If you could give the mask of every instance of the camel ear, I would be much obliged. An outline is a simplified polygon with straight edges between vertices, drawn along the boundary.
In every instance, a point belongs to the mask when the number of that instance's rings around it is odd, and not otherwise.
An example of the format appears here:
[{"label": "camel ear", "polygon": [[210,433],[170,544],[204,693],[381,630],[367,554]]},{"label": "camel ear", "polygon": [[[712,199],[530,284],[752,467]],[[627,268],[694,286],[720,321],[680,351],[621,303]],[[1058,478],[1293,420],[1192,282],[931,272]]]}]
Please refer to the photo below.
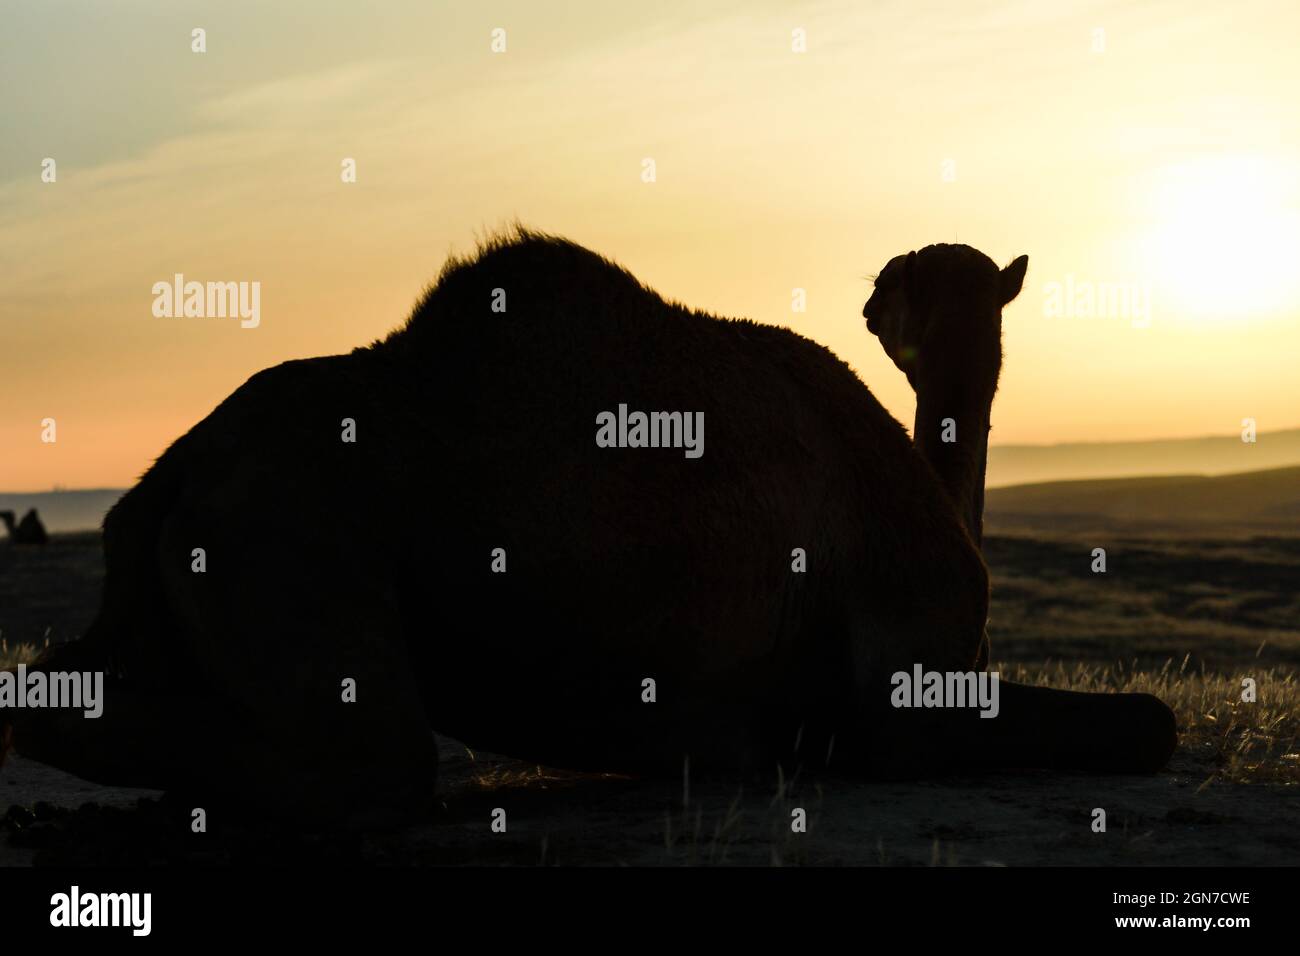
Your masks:
[{"label": "camel ear", "polygon": [[1028,260],[1027,255],[1021,255],[1000,272],[1000,282],[1001,304],[1005,305],[1017,297],[1021,290],[1027,268]]}]

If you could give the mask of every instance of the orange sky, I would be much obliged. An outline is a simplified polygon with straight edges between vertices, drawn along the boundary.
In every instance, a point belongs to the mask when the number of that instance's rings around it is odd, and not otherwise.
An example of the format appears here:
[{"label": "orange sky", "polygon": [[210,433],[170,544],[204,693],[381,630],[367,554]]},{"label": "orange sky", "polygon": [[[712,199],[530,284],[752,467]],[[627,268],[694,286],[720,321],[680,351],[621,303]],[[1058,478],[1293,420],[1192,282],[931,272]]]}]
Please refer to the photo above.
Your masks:
[{"label": "orange sky", "polygon": [[[861,325],[868,277],[895,254],[936,241],[967,241],[1001,262],[1030,254],[1025,291],[1006,311],[1006,367],[994,414],[994,442],[1051,442],[1234,433],[1251,416],[1262,432],[1300,425],[1300,186],[1300,71],[1293,47],[1300,16],[1295,3],[619,3],[354,4],[51,3],[21,0],[0,8],[0,491],[129,485],[161,450],[255,371],[285,359],[344,351],[396,326],[449,252],[472,249],[474,236],[516,218],[610,254],[664,294],[700,308],[789,326],[834,348],[906,424],[912,393]],[[245,330],[233,319],[154,317],[152,286],[173,277],[261,283],[261,324]],[[807,312],[791,312],[792,288],[807,289]],[[357,183],[340,182],[343,158],[356,159]],[[206,53],[191,52],[193,28],[206,29]],[[57,442],[41,442],[43,419],[56,419]],[[492,52],[492,29],[505,29],[506,51]],[[643,159],[655,160],[656,182],[642,182]],[[42,182],[44,159],[55,159],[56,181]],[[796,29],[806,32],[807,52],[793,51]]]}]

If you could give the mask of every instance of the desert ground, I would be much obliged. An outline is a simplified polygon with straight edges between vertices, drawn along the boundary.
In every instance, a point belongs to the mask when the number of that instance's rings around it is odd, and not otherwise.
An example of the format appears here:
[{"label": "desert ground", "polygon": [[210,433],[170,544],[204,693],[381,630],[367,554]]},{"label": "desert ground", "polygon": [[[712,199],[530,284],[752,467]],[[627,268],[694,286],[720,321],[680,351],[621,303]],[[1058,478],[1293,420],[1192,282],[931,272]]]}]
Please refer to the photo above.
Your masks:
[{"label": "desert ground", "polygon": [[[192,834],[185,796],[103,788],[15,756],[0,771],[0,863],[11,865],[298,863],[596,865],[1279,865],[1300,862],[1300,746],[1295,739],[1300,722],[1300,536],[1220,527],[1180,533],[1120,526],[1022,515],[1012,522],[991,518],[984,549],[994,577],[990,628],[995,666],[1006,676],[1079,689],[1147,690],[1161,695],[1178,713],[1183,742],[1167,770],[1152,776],[1093,776],[1014,773],[879,785],[836,774],[746,780],[682,778],[656,781],[566,773],[477,752],[442,738],[443,774],[426,822],[403,830],[346,835],[295,832],[253,816],[208,807],[209,832]],[[97,534],[57,534],[45,548],[20,548],[0,539],[0,653],[11,665],[45,641],[74,639],[94,616],[103,572]],[[793,833],[790,822],[797,807],[807,811],[807,832]],[[490,831],[493,809],[507,810],[507,832]],[[1090,570],[1096,547],[1107,549],[1107,573]],[[1256,680],[1258,700],[1241,701],[1242,679]],[[1106,832],[1092,830],[1094,808],[1106,810]]]}]

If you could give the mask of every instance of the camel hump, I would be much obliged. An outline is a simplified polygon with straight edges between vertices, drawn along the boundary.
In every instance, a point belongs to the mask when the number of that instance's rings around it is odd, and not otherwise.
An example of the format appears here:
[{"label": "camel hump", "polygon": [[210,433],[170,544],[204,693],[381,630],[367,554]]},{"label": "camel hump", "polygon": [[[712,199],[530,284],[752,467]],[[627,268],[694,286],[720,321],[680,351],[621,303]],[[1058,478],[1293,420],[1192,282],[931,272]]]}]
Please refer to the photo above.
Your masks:
[{"label": "camel hump", "polygon": [[560,285],[567,285],[590,280],[621,281],[630,279],[634,285],[641,285],[628,271],[611,260],[570,240],[516,225],[512,230],[494,235],[478,245],[474,255],[464,258],[452,257],[444,267],[435,288],[462,275],[497,273],[521,278],[530,277]]},{"label": "camel hump", "polygon": [[641,317],[672,305],[617,263],[572,241],[519,226],[481,242],[472,256],[449,258],[435,283],[424,293],[405,325],[391,334],[388,340],[435,338],[439,352],[454,344],[457,329],[474,338],[486,332],[508,334],[517,329],[520,321],[553,326],[564,324],[615,324],[629,312]]}]

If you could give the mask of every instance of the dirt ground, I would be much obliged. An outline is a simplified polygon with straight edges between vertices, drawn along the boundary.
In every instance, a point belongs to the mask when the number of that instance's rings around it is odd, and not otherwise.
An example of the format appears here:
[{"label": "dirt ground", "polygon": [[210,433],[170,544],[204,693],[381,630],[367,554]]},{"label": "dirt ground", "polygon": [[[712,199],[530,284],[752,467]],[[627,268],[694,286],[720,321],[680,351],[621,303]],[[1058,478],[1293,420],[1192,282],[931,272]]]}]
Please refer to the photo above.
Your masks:
[{"label": "dirt ground", "polygon": [[[1194,754],[1180,753],[1166,772],[1150,777],[1020,774],[903,784],[872,784],[832,777],[787,783],[783,794],[776,780],[740,789],[733,781],[692,781],[685,795],[681,784],[573,775],[544,771],[491,755],[474,755],[448,740],[443,746],[445,774],[428,824],[352,837],[312,835],[288,836],[278,827],[244,819],[225,820],[218,808],[209,809],[209,833],[190,833],[190,808],[151,792],[96,787],[45,766],[17,758],[0,772],[0,803],[30,808],[44,800],[43,819],[17,826],[10,811],[8,840],[0,840],[0,864],[234,863],[326,861],[411,864],[792,865],[1290,865],[1300,862],[1299,793],[1294,785],[1202,785],[1208,776]],[[807,833],[792,833],[793,809],[807,811]],[[494,809],[506,810],[506,833],[491,831]],[[1106,833],[1092,831],[1093,809],[1106,810]]]}]

